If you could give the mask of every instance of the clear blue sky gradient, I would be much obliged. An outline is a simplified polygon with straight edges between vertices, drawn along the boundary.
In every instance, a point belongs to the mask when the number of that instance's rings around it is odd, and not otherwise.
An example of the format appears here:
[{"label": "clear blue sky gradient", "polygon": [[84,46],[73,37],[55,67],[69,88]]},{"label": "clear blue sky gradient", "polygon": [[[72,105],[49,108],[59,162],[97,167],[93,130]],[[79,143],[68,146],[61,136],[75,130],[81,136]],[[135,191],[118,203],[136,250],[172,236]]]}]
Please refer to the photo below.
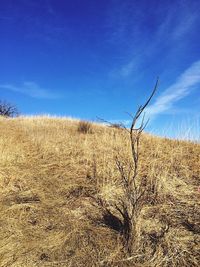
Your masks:
[{"label": "clear blue sky gradient", "polygon": [[200,0],[149,1],[123,0],[9,0],[1,0],[0,5],[0,34],[1,38],[0,47],[0,98],[15,103],[18,107],[22,114],[48,114],[64,116],[69,116],[93,120],[98,116],[111,121],[122,121],[128,124],[130,119],[125,112],[134,112],[137,108],[149,96],[158,75],[160,78],[159,89],[146,114],[151,120],[148,129],[158,134],[164,134],[168,136],[175,136],[180,132],[185,133],[189,123],[192,134],[199,137],[200,91]]}]

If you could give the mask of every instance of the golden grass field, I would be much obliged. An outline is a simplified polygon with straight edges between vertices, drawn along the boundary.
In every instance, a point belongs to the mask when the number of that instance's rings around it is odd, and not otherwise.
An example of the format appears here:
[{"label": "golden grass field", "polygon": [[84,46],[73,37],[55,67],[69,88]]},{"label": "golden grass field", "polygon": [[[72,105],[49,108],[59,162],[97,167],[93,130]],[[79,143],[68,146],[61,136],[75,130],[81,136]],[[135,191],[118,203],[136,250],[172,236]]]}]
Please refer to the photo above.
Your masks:
[{"label": "golden grass field", "polygon": [[[129,138],[124,130],[96,124],[92,124],[92,131],[88,133],[82,133],[78,132],[79,121],[61,118],[35,117],[20,117],[12,119],[0,117],[0,267],[66,266],[73,267],[84,266],[88,267],[97,266],[111,267],[116,266],[151,267],[155,266],[164,267],[185,267],[200,266],[200,193],[198,189],[200,185],[200,145],[196,143],[160,138],[144,133],[141,138],[139,169],[139,176],[146,177],[146,197],[137,219],[134,246],[132,255],[127,255],[119,232],[106,224],[103,219],[102,211],[94,201],[95,196],[100,196],[108,202],[117,203],[121,193],[120,176],[115,160],[116,154],[125,165],[130,161],[131,157]],[[169,229],[162,235],[163,230],[167,225]]]}]

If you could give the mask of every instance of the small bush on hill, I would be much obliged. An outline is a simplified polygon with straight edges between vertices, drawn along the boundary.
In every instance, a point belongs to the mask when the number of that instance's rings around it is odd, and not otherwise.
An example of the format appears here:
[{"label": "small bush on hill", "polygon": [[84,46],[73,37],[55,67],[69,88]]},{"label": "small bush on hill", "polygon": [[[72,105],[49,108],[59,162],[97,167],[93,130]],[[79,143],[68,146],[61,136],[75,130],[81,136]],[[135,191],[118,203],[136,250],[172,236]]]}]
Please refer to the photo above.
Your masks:
[{"label": "small bush on hill", "polygon": [[112,123],[114,124],[110,124],[109,127],[117,129],[123,129],[123,128],[122,124],[118,123]]},{"label": "small bush on hill", "polygon": [[80,121],[78,125],[78,132],[81,133],[85,134],[90,133],[92,133],[92,124],[90,122],[86,121]]}]

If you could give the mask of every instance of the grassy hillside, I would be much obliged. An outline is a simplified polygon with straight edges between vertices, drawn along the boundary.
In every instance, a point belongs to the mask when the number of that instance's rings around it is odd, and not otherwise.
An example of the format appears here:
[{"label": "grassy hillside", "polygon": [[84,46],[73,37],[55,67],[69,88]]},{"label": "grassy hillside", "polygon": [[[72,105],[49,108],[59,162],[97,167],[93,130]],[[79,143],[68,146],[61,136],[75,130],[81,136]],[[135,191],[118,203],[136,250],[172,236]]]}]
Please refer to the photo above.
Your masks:
[{"label": "grassy hillside", "polygon": [[[86,134],[78,130],[79,122],[75,120],[39,117],[31,118],[18,118],[12,119],[0,118],[0,263],[0,267],[67,266],[73,267],[82,266],[138,266],[151,267],[155,266],[166,267],[180,266],[184,267],[200,266],[200,193],[197,188],[200,184],[200,145],[188,142],[170,140],[143,134],[141,139],[140,156],[138,176],[145,177],[145,194],[141,209],[136,221],[133,253],[129,256],[124,248],[121,233],[114,225],[114,221],[110,222],[105,218],[104,211],[97,201],[99,197],[113,206],[119,202],[122,194],[121,177],[116,164],[116,156],[127,167],[131,159],[130,145],[128,135],[124,130],[93,124],[90,131]],[[116,212],[116,218],[120,219],[120,214]]]}]

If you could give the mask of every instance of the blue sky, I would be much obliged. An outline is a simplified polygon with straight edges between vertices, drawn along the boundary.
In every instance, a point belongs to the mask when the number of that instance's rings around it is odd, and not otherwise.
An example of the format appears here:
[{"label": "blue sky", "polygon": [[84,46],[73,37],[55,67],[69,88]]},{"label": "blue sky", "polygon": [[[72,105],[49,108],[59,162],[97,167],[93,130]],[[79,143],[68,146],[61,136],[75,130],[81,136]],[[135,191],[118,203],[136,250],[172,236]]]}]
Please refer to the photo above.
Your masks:
[{"label": "blue sky", "polygon": [[[199,32],[200,26],[200,0],[176,0],[172,1],[164,0],[139,1],[133,0],[41,0],[1,0],[0,5],[0,67],[1,71],[0,80],[0,99],[4,99],[17,105],[22,114],[48,114],[64,116],[69,116],[93,120],[99,117],[112,121],[122,121],[127,124],[130,119],[125,112],[134,112],[137,108],[149,96],[158,75],[160,79],[160,85],[157,93],[146,112],[146,116],[150,118],[148,129],[158,134],[164,134],[170,136],[176,136],[178,129],[183,133],[182,125],[186,124],[187,131],[189,124],[193,135],[198,135],[198,130],[200,111],[200,38]],[[194,129],[190,126],[194,124]]]}]

